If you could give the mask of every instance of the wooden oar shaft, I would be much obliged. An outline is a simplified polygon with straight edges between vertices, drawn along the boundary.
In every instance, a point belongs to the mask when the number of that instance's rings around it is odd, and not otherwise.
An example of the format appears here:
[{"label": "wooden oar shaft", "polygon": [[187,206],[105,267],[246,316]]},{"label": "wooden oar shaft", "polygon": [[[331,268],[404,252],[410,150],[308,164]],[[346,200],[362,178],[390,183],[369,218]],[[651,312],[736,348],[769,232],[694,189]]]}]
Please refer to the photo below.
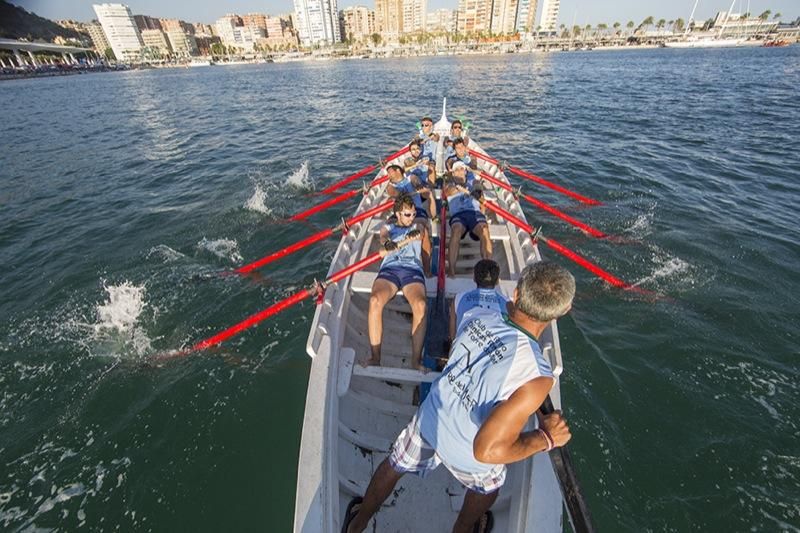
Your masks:
[{"label": "wooden oar shaft", "polygon": [[[595,529],[588,506],[585,500],[581,486],[568,449],[566,445],[549,451],[549,456],[560,485],[563,498],[567,509],[570,522],[575,533],[594,533]],[[540,410],[544,414],[554,413],[554,406],[548,394]]]}]

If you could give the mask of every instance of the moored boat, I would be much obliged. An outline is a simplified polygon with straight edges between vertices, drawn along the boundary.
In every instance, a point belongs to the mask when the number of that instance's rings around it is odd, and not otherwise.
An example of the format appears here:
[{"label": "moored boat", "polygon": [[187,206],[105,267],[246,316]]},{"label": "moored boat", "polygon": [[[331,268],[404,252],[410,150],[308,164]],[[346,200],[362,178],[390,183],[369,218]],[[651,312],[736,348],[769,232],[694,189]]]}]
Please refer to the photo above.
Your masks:
[{"label": "moored boat", "polygon": [[[328,289],[315,312],[306,347],[312,362],[307,394],[298,467],[294,531],[331,533],[340,531],[348,502],[355,496],[363,495],[375,470],[388,453],[395,438],[416,412],[417,387],[438,377],[438,372],[423,373],[410,367],[410,307],[400,293],[384,310],[384,338],[381,365],[362,368],[357,362],[368,354],[367,319],[370,291],[379,266],[375,264]],[[548,455],[539,453],[526,460],[509,466],[507,481],[492,508],[495,532],[562,532],[562,495]],[[388,532],[450,531],[459,511],[466,490],[442,466],[423,480],[413,475],[405,475],[371,522],[371,531]],[[538,248],[528,233],[491,213],[487,213],[495,258],[501,269],[500,290],[510,297],[520,272],[527,264],[541,260]],[[379,250],[378,229],[387,216],[385,211],[349,227],[340,242],[329,269],[331,275]],[[443,288],[447,297],[474,288],[471,269],[480,257],[478,244],[465,239],[456,268],[456,278],[446,278]],[[539,341],[558,378],[562,368],[557,327],[554,320]],[[484,183],[487,198],[524,221],[525,216],[514,194]],[[386,201],[385,184],[368,190],[356,210],[358,215]],[[484,164],[484,172],[508,185],[509,181],[500,168],[492,164]],[[451,126],[444,113],[434,130],[442,136],[448,134]],[[437,278],[425,280],[429,301],[437,296]],[[557,409],[560,405],[560,391],[558,379],[550,395]],[[439,224],[433,223],[434,257],[439,246]],[[468,146],[474,151],[485,153],[473,138]],[[428,334],[447,325],[430,323]],[[437,170],[443,168],[443,151],[440,146]],[[399,163],[402,156],[387,161]]]}]

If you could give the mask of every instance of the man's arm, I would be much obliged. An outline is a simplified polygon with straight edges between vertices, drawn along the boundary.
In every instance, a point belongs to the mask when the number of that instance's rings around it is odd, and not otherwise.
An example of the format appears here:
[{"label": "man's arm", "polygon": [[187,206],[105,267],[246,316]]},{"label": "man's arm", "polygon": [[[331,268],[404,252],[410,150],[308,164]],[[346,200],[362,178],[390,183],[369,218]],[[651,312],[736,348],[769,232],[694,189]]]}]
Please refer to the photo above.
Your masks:
[{"label": "man's arm", "polygon": [[[478,461],[490,464],[507,464],[523,460],[536,453],[546,450],[548,444],[544,435],[539,431],[522,432],[530,416],[538,410],[552,386],[553,378],[539,377],[521,386],[508,399],[497,406],[482,425],[473,443],[473,454]],[[543,418],[542,426],[552,437],[556,446],[563,446],[571,437],[567,423],[558,411]]]}]

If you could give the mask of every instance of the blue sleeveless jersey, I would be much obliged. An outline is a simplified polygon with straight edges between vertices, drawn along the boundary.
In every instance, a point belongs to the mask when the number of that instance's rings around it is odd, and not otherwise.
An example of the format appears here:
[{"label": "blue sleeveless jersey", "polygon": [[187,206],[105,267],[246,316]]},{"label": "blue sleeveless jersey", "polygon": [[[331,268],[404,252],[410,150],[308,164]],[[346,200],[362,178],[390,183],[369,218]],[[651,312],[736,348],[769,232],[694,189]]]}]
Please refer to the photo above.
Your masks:
[{"label": "blue sleeveless jersey", "polygon": [[447,198],[448,206],[448,210],[451,215],[455,215],[460,212],[470,210],[480,212],[480,203],[467,192],[460,192]]},{"label": "blue sleeveless jersey", "polygon": [[477,306],[466,313],[453,343],[448,363],[441,376],[432,383],[430,392],[420,407],[418,414],[422,436],[436,451],[446,464],[466,473],[483,473],[495,466],[477,461],[473,453],[473,442],[480,428],[497,404],[508,399],[520,386],[538,377],[553,377],[549,362],[545,359],[536,341],[512,325],[505,316]]},{"label": "blue sleeveless jersey", "polygon": [[424,134],[421,129],[419,133],[421,142],[422,152],[420,157],[427,157],[431,160],[435,160],[438,146],[436,142],[430,137]]},{"label": "blue sleeveless jersey", "polygon": [[456,312],[456,326],[459,327],[466,312],[476,307],[480,307],[499,314],[506,313],[506,308],[507,298],[498,290],[494,288],[488,289],[477,288],[470,291],[457,294],[454,301],[454,305]]},{"label": "blue sleeveless jersey", "polygon": [[396,183],[391,183],[397,192],[402,195],[409,195],[412,199],[416,207],[422,209],[423,207],[423,203],[419,193],[416,190],[408,177],[404,175],[403,179]]},{"label": "blue sleeveless jersey", "polygon": [[[415,269],[423,272],[421,257],[421,242],[417,240],[410,243],[403,248],[387,255],[383,260],[381,264],[380,269],[391,267],[402,267]],[[388,231],[391,240],[398,243],[405,239],[409,231],[414,230],[415,226],[402,227],[393,223],[388,223],[384,226]]]}]

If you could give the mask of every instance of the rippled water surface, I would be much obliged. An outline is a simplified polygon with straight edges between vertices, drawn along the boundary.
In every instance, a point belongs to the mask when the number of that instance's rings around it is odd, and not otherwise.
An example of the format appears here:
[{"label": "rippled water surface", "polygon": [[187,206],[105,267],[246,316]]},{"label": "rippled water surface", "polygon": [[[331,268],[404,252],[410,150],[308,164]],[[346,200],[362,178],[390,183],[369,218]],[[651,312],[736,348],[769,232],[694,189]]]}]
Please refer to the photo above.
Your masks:
[{"label": "rippled water surface", "polygon": [[303,349],[313,309],[307,302],[210,353],[155,367],[141,362],[154,353],[187,345],[275,301],[324,274],[337,244],[331,240],[263,270],[261,279],[244,279],[219,274],[334,223],[353,206],[332,210],[300,225],[281,221],[310,203],[309,191],[374,162],[409,139],[421,114],[439,115],[442,95],[448,97],[451,113],[473,120],[472,134],[491,154],[601,200],[604,206],[587,208],[527,182],[526,191],[621,239],[594,241],[529,206],[528,215],[550,235],[633,283],[666,296],[654,302],[609,289],[577,266],[579,293],[572,314],[560,321],[566,367],[562,393],[574,436],[570,445],[600,531],[797,531],[800,527],[800,393],[797,346],[800,328],[798,204],[800,46],[781,49],[602,52],[259,65],[101,74],[3,82],[3,134],[0,194],[0,529],[245,530],[287,531],[291,528],[297,458],[309,361]]}]

